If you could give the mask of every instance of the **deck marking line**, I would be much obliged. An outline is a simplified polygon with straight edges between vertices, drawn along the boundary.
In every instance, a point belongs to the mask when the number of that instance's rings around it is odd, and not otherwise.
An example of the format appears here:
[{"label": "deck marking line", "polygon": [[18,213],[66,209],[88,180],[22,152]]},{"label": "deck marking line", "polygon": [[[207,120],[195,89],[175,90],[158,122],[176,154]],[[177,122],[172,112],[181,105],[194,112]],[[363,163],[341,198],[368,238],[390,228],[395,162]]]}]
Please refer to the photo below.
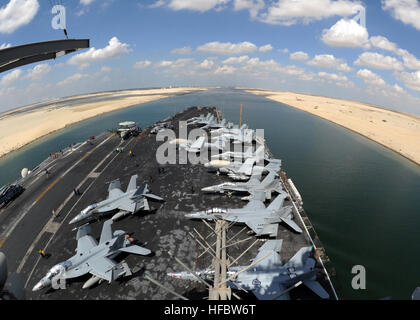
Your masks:
[{"label": "deck marking line", "polygon": [[[73,206],[66,215],[63,220],[59,224],[57,231],[61,228],[62,225],[66,220],[68,216],[83,197],[85,194],[95,182],[98,178],[95,178],[82,195]],[[31,247],[26,254],[24,259],[23,259],[19,268],[22,269],[27,259],[35,246],[35,240]],[[41,259],[42,258],[38,257],[37,261],[28,277],[26,282],[24,288],[26,288],[38,264]],[[114,151],[111,151],[92,171],[91,173],[96,171],[103,163]],[[119,154],[117,153],[98,175],[103,173]],[[48,247],[55,235],[54,232],[45,246],[44,251]],[[38,236],[36,242],[38,242],[44,232],[41,232]],[[85,179],[80,185],[81,185],[89,178],[89,174]],[[134,140],[131,140],[125,145],[127,146]],[[72,194],[68,197],[71,198]],[[59,209],[61,210],[64,206]],[[110,136],[111,138],[114,134]]]},{"label": "deck marking line", "polygon": [[[15,220],[15,222],[12,227],[11,227],[7,230],[4,231],[5,236],[2,240],[0,248],[3,245],[7,238],[7,237],[11,235],[14,230],[20,222],[32,208],[52,187],[57,183],[60,181],[56,181],[62,178],[69,172],[78,164],[82,161],[80,160],[68,170],[55,181],[40,197],[29,206],[20,217]],[[103,141],[97,146],[94,148],[97,148],[103,144],[116,134],[114,133],[107,138]],[[90,151],[93,152],[93,150]]]},{"label": "deck marking line", "polygon": [[5,236],[0,242],[0,249],[2,247],[5,242],[7,238],[7,236]]}]

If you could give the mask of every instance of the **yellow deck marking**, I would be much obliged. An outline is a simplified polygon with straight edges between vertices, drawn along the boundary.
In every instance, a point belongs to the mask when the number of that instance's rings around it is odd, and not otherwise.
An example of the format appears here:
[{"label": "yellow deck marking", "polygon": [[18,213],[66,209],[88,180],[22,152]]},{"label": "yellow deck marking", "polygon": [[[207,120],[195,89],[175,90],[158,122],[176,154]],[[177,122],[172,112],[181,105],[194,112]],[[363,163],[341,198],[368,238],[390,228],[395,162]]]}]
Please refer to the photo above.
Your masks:
[{"label": "yellow deck marking", "polygon": [[35,203],[39,202],[45,195],[48,191],[52,189],[62,178],[63,177],[60,177],[56,179],[42,194],[36,199]]},{"label": "yellow deck marking", "polygon": [[28,211],[46,195],[64,176],[88,156],[100,146],[103,144],[116,134],[117,133],[113,133],[108,136],[108,138],[101,142],[101,143],[91,150],[86,154],[68,170],[61,176],[56,179],[38,198],[34,201],[30,208],[24,215],[20,217],[16,223],[12,226],[6,234],[6,235],[0,242],[0,248],[3,246],[8,237],[13,231],[17,225],[21,221]]},{"label": "yellow deck marking", "polygon": [[5,242],[7,238],[8,237],[4,237],[0,242],[0,249],[2,247]]},{"label": "yellow deck marking", "polygon": [[[64,177],[62,176],[58,178],[36,199],[35,203],[39,202],[46,194],[49,191]],[[82,161],[85,159],[97,149],[100,145],[96,146],[82,157],[78,162]],[[113,133],[105,140],[104,141],[104,142],[108,140],[110,138],[116,134],[114,133]]]}]

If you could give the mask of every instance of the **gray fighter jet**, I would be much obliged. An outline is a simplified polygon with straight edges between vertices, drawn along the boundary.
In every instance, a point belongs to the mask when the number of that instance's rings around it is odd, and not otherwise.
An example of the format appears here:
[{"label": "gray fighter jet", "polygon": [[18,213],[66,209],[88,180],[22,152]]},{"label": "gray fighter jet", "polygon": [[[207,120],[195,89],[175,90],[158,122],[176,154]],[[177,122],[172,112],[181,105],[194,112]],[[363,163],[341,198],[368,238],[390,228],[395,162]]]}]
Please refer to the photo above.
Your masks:
[{"label": "gray fighter jet", "polygon": [[227,182],[217,185],[202,188],[201,191],[209,193],[218,193],[241,192],[246,192],[250,194],[261,191],[265,193],[265,198],[270,201],[272,193],[273,192],[281,193],[283,189],[279,179],[276,179],[277,174],[272,171],[260,182],[261,176],[260,174],[253,176],[252,175],[249,181],[245,182]]},{"label": "gray fighter jet", "polygon": [[211,130],[211,136],[213,137],[218,136],[222,136],[227,138],[233,142],[233,143],[237,143],[252,144],[252,142],[257,140],[256,138],[256,134],[255,130],[251,129],[248,129],[245,123],[240,129],[234,128],[236,129],[231,129],[224,127],[215,130]]},{"label": "gray fighter jet", "polygon": [[230,178],[236,181],[248,181],[252,175],[261,174],[265,172],[276,172],[280,171],[281,167],[281,159],[264,159],[264,164],[269,163],[264,166],[258,165],[254,165],[262,159],[258,157],[247,158],[243,164],[239,161],[230,162],[225,160],[213,160],[203,165],[210,170],[216,170],[221,173],[227,174]]},{"label": "gray fighter jet", "polygon": [[86,208],[70,222],[72,224],[91,218],[95,215],[100,215],[117,210],[121,210],[112,217],[113,221],[131,213],[132,214],[142,209],[147,211],[150,210],[148,199],[152,199],[160,201],[164,199],[154,194],[149,193],[148,184],[144,183],[139,187],[137,187],[137,174],[131,177],[126,193],[122,191],[119,179],[111,182],[108,189],[109,194],[107,199],[98,203],[90,205]]},{"label": "gray fighter jet", "polygon": [[302,230],[293,220],[293,215],[292,206],[284,206],[284,201],[288,196],[286,193],[282,192],[273,200],[267,208],[265,206],[263,202],[265,198],[265,192],[256,192],[245,207],[236,209],[231,209],[215,208],[204,211],[189,214],[185,214],[187,218],[194,219],[219,220],[246,224],[255,234],[257,236],[262,236],[267,235],[271,237],[276,237],[278,232],[278,224],[283,222],[295,231],[301,234]]},{"label": "gray fighter jet", "polygon": [[58,264],[51,269],[44,278],[43,278],[34,286],[33,291],[38,291],[44,288],[50,287],[54,284],[61,284],[67,279],[73,279],[89,273],[93,276],[83,285],[83,289],[89,288],[96,284],[105,280],[110,283],[120,277],[132,275],[127,263],[123,262],[118,264],[112,259],[122,252],[141,255],[148,255],[152,252],[150,250],[131,243],[134,241],[124,231],[118,230],[112,233],[112,220],[108,220],[104,222],[99,244],[91,235],[91,229],[89,225],[85,225],[79,228],[77,234],[77,253],[67,261]]},{"label": "gray fighter jet", "polygon": [[[220,154],[214,155],[210,158],[214,159],[229,160],[231,159],[243,161],[250,158],[255,158],[256,160],[265,159],[269,156],[266,150],[265,149],[264,145],[258,145],[257,143],[258,148],[256,150],[254,154],[253,149],[254,149],[252,146],[246,147],[244,152],[238,151],[227,151]],[[227,139],[223,137],[225,136],[220,136],[219,139]]]},{"label": "gray fighter jet", "polygon": [[213,119],[214,120],[210,121],[202,127],[200,128],[203,129],[221,128],[225,128],[228,125],[226,119],[221,119],[223,120],[219,123],[217,119],[213,118]]},{"label": "gray fighter jet", "polygon": [[[290,300],[289,293],[284,291],[301,281],[306,286],[316,294],[323,299],[328,299],[329,295],[317,280],[317,275],[320,271],[315,268],[316,263],[315,259],[311,257],[312,247],[302,247],[286,264],[282,265],[280,254],[283,240],[269,240],[260,247],[258,254],[253,260],[254,265],[250,268],[241,266],[229,268],[227,276],[229,280],[227,283],[230,287],[235,289],[240,288],[247,290],[251,290],[259,300]],[[174,278],[197,281],[196,277],[192,274],[187,272],[181,272],[177,273],[168,273],[168,275]],[[208,269],[195,272],[195,275],[205,280],[211,280],[214,276],[213,272]]]},{"label": "gray fighter jet", "polygon": [[206,114],[208,115],[201,115],[198,117],[194,117],[190,119],[187,120],[187,125],[197,124],[200,125],[205,125],[215,120],[215,116],[210,113]]},{"label": "gray fighter jet", "polygon": [[209,113],[205,116],[201,115],[198,117],[194,117],[190,119],[187,120],[187,125],[197,125],[201,126],[202,129],[206,129],[225,128],[234,125],[230,123],[227,123],[226,119],[224,119],[219,123],[218,119],[213,115]]},{"label": "gray fighter jet", "polygon": [[227,144],[227,140],[222,138],[218,138],[211,142],[206,142],[205,137],[199,137],[197,140],[193,141],[188,140],[184,139],[175,139],[169,142],[169,144],[176,144],[178,147],[183,149],[191,153],[199,153],[207,149],[212,149],[223,150],[225,149]]},{"label": "gray fighter jet", "polygon": [[153,134],[157,134],[164,131],[169,129],[173,129],[173,125],[169,122],[160,122],[162,123],[158,123],[151,129],[150,133]]}]

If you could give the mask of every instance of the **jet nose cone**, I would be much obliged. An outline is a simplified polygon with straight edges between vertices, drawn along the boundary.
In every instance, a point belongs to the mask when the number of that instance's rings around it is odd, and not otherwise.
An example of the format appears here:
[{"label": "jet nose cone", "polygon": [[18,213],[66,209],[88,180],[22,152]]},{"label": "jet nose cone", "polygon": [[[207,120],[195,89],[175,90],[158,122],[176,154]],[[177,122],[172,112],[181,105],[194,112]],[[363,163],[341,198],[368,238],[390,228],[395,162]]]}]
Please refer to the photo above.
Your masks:
[{"label": "jet nose cone", "polygon": [[32,291],[34,292],[39,291],[44,288],[43,284],[41,281],[39,282],[33,287]]},{"label": "jet nose cone", "polygon": [[70,224],[74,224],[78,222],[79,220],[79,219],[76,215],[76,217],[72,219],[69,223]]},{"label": "jet nose cone", "polygon": [[197,213],[189,213],[191,214],[186,214],[185,217],[190,218],[196,218],[200,215]]},{"label": "jet nose cone", "polygon": [[80,214],[78,215],[69,222],[69,224],[74,224],[79,222],[85,218]]},{"label": "jet nose cone", "polygon": [[185,217],[188,218],[194,219],[195,218],[200,218],[204,215],[200,212],[196,212],[194,213],[186,214]]},{"label": "jet nose cone", "polygon": [[167,276],[174,278],[182,278],[181,274],[179,273],[167,273]]}]

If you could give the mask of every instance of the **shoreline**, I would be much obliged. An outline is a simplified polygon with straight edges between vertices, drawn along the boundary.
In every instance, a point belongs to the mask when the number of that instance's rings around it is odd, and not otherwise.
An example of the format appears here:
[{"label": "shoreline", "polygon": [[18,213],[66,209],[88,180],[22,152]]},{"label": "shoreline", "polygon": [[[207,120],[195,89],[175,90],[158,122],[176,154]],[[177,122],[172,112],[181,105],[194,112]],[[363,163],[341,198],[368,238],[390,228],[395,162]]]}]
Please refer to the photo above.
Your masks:
[{"label": "shoreline", "polygon": [[[123,97],[127,93],[127,89],[116,91],[104,92],[99,95],[104,95],[113,100],[108,100],[97,102],[82,102],[78,104],[67,106],[65,104],[78,99],[89,99],[97,96],[99,93],[87,94],[66,98],[62,101],[55,100],[43,102],[48,105],[39,108],[31,109],[41,103],[38,103],[6,111],[0,115],[0,146],[3,150],[0,149],[0,161],[6,157],[22,149],[39,140],[49,136],[83,121],[117,111],[143,104],[177,96],[196,92],[209,90],[211,87],[180,87],[182,88],[142,89],[134,89],[129,91],[139,93],[132,97],[133,93],[129,93],[131,97]],[[15,131],[11,133],[7,128],[15,128],[18,126],[10,124],[23,123],[29,125],[35,121],[34,118],[41,121],[50,122],[45,128],[40,127],[30,128],[22,133]],[[60,113],[66,113],[65,117],[73,115],[75,119],[63,119]],[[63,107],[55,107],[50,105],[59,102],[64,103]],[[8,141],[16,141],[12,147]],[[58,119],[59,124],[56,124]]]},{"label": "shoreline", "polygon": [[[415,142],[420,140],[420,117],[415,115],[410,114],[355,101],[337,98],[332,98],[308,94],[304,94],[287,91],[281,91],[261,89],[255,89],[241,88],[239,89],[252,94],[265,96],[266,98],[283,104],[289,107],[294,108],[318,117],[337,125],[372,141],[380,145],[415,164],[420,166],[420,144]],[[343,113],[342,106],[350,107],[349,111],[352,117],[342,117],[337,120],[337,113]],[[407,126],[403,128],[401,121],[397,117],[403,118],[404,117],[411,121],[410,125],[415,125],[416,129],[412,129]],[[374,120],[383,128],[379,128],[373,133],[367,134],[372,128]],[[354,117],[355,113],[359,113],[359,118]],[[374,119],[372,113],[377,112]],[[356,119],[361,122],[354,124]],[[342,105],[345,103],[350,104],[350,106]],[[319,107],[322,103],[326,104],[321,107]],[[385,115],[388,120],[383,120]],[[391,119],[396,123],[388,124],[392,122]]]}]

